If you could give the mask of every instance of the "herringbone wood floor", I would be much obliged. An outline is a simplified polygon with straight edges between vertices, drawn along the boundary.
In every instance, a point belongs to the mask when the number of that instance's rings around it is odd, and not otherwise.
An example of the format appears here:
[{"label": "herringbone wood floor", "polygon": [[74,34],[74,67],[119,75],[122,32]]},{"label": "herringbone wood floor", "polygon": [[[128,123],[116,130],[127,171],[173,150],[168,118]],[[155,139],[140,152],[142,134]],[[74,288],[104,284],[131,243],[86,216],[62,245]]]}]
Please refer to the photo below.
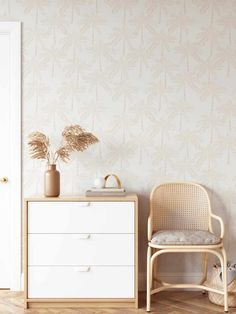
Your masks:
[{"label": "herringbone wood floor", "polygon": [[[159,314],[211,314],[224,313],[223,308],[212,304],[208,301],[207,295],[204,295],[200,292],[185,292],[181,291],[175,292],[163,292],[152,297],[152,313]],[[0,291],[0,314],[130,314],[135,313],[142,314],[146,313],[145,308],[145,293],[140,293],[140,307],[138,310],[134,309],[85,309],[39,309],[23,310],[23,294],[19,292]],[[234,309],[230,309],[230,314],[236,313],[236,308]]]}]

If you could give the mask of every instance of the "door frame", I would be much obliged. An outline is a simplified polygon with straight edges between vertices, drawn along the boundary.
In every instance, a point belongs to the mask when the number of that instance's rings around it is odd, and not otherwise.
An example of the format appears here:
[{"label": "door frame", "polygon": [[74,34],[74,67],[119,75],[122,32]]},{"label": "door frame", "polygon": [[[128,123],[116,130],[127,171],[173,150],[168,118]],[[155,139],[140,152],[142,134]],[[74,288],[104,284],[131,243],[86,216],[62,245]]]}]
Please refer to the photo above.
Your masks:
[{"label": "door frame", "polygon": [[10,290],[18,291],[21,290],[21,232],[22,200],[21,191],[22,193],[21,172],[21,22],[0,22],[0,34],[8,35],[10,39],[10,91],[11,89],[10,98],[10,141],[11,145],[10,162],[10,169],[9,184],[11,184],[10,193],[10,269]]}]

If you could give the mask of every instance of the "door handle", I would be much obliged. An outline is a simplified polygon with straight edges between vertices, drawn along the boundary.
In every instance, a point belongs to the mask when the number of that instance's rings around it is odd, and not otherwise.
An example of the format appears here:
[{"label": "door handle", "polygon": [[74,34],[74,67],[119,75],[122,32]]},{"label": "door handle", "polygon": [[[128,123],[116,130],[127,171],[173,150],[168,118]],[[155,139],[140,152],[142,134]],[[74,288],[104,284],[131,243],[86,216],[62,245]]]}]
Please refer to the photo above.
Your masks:
[{"label": "door handle", "polygon": [[7,177],[2,177],[1,179],[0,177],[0,182],[4,184],[8,182],[9,181]]}]

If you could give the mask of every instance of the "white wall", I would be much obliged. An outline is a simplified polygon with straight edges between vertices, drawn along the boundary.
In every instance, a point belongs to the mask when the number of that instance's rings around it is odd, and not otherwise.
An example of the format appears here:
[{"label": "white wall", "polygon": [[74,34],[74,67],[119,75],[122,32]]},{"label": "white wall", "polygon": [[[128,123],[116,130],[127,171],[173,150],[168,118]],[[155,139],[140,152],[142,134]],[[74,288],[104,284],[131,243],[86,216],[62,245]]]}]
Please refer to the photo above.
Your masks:
[{"label": "white wall", "polygon": [[[26,146],[27,136],[32,130],[40,130],[58,139],[64,126],[73,123],[78,123],[98,136],[101,143],[83,153],[75,155],[68,165],[61,165],[62,194],[81,194],[89,187],[96,173],[106,174],[112,172],[119,175],[127,190],[138,192],[140,200],[140,271],[145,272],[146,223],[148,208],[148,195],[153,185],[166,181],[181,180],[192,180],[203,184],[209,188],[215,212],[223,216],[226,223],[226,245],[230,258],[236,260],[235,240],[236,198],[235,188],[236,180],[236,101],[235,85],[236,65],[236,2],[229,0],[221,1],[153,0],[97,0],[37,0],[1,0],[0,5],[0,20],[22,20],[23,30],[23,124],[24,134],[23,173],[24,195],[42,194],[44,165],[29,159]],[[200,271],[195,265],[195,258],[181,260],[179,267],[170,267],[168,262],[160,268],[164,272],[175,271],[182,272],[187,267],[190,272]]]}]

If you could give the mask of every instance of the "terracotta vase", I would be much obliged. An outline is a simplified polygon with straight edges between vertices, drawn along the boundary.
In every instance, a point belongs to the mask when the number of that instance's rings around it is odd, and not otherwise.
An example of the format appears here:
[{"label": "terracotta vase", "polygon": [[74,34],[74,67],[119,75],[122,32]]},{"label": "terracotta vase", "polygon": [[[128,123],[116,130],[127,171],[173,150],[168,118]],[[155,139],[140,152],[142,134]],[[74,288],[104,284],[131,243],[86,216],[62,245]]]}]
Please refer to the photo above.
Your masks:
[{"label": "terracotta vase", "polygon": [[45,173],[44,180],[44,195],[47,197],[56,197],[60,195],[60,174],[58,170],[56,170],[56,165],[54,164],[50,164],[49,166],[48,164],[48,169]]}]

